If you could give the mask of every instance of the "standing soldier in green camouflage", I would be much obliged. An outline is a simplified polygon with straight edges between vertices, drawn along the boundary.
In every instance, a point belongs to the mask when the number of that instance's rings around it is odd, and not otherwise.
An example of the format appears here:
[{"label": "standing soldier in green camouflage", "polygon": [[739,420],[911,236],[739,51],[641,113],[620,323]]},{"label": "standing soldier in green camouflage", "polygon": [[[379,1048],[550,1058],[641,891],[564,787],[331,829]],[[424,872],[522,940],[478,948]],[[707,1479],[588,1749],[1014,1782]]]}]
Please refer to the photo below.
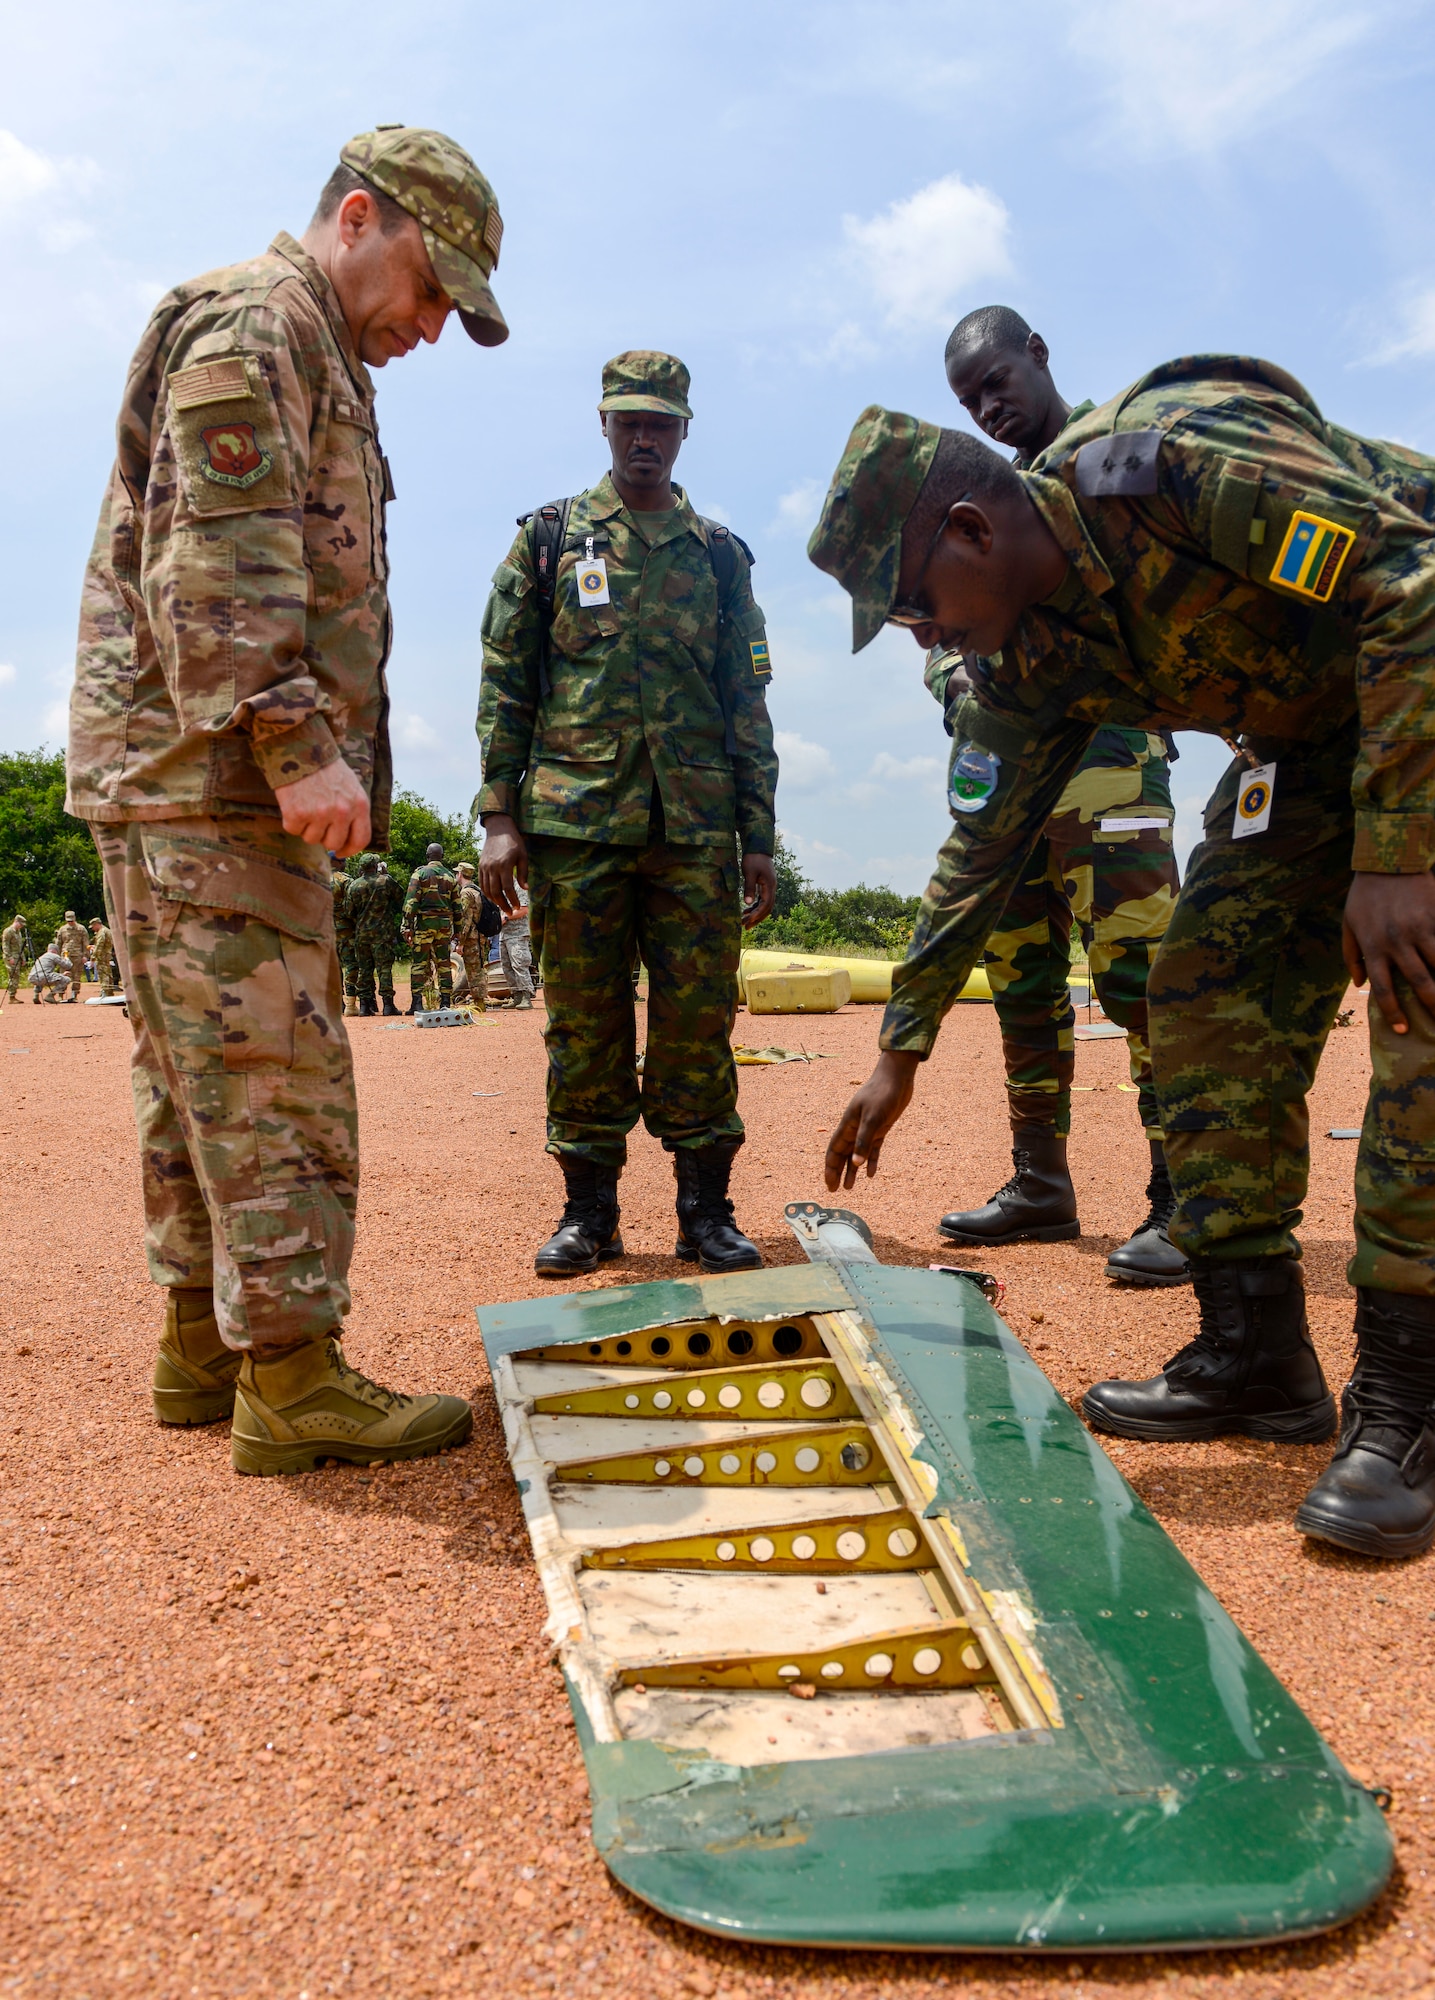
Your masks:
[{"label": "standing soldier in green camouflage", "polygon": [[0,935],[0,949],[3,953],[8,988],[7,997],[12,1003],[16,1000],[20,983],[32,956],[27,922],[23,914],[18,912]]},{"label": "standing soldier in green camouflage", "polygon": [[367,1017],[380,1012],[393,1017],[399,1013],[394,996],[393,966],[397,947],[396,923],[403,896],[402,888],[388,872],[387,864],[377,855],[364,855],[358,876],[351,882],[350,895],[353,907],[354,953],[359,1011]]},{"label": "standing soldier in green camouflage", "polygon": [[77,1002],[85,977],[85,963],[89,945],[89,938],[84,926],[80,924],[73,910],[67,910],[56,940],[58,947],[68,964],[72,991],[66,996],[67,1004]]},{"label": "standing soldier in green camouflage", "polygon": [[1216,793],[1148,989],[1157,1094],[1178,1206],[1170,1237],[1190,1257],[1200,1331],[1152,1380],[1097,1383],[1083,1404],[1095,1427],[1142,1439],[1202,1439],[1228,1432],[1307,1443],[1331,1435],[1336,1415],[1307,1329],[1297,1230],[1308,1176],[1308,1087],[1349,977],[1371,985],[1372,1085],[1355,1173],[1356,1357],[1334,1459],[1296,1513],[1301,1531],[1377,1557],[1415,1555],[1435,1540],[1435,798],[1426,746],[1435,727],[1435,461],[1327,424],[1303,387],[1269,362],[1211,355],[1166,364],[1072,427],[1024,474],[972,439],[872,406],[856,424],[809,552],[852,593],[858,648],[888,620],[912,626],[920,644],[958,645],[981,658],[959,731],[969,809],[946,844],[883,1023],[880,1061],[828,1144],[828,1187],[876,1169],[884,1138],[912,1096],[916,1072],[1095,728],[1157,720],[1243,740]]},{"label": "standing soldier in green camouflage", "polygon": [[458,865],[455,871],[458,886],[460,913],[454,940],[463,962],[468,998],[478,1011],[485,1012],[487,1004],[487,957],[490,936],[484,934],[483,925],[486,900],[476,882],[474,864],[465,862]]},{"label": "standing soldier in green camouflage", "polygon": [[[477,724],[484,758],[482,887],[509,920],[519,915],[516,885],[526,884],[547,1003],[548,1147],[564,1172],[567,1200],[557,1231],[535,1260],[540,1276],[565,1276],[622,1254],[616,1186],[638,1116],[675,1158],[679,1257],[715,1271],[759,1266],[759,1251],[736,1227],[727,1188],[743,1135],[730,1039],[741,921],[754,925],[772,908],[775,762],[764,693],[771,666],[762,616],[751,595],[749,551],[723,527],[700,518],[670,476],[690,419],[688,370],[672,355],[638,350],[605,365],[599,409],[613,468],[587,493],[529,516],[496,574],[484,621],[484,669]],[[639,1084],[632,979],[635,944],[650,972],[646,1058]]]},{"label": "standing soldier in green camouflage", "polygon": [[[1131,1075],[1152,1157],[1147,1216],[1107,1260],[1107,1276],[1145,1286],[1184,1283],[1188,1264],[1166,1233],[1175,1206],[1152,1085],[1146,995],[1149,966],[1169,922],[1179,881],[1172,848],[1173,811],[1169,785],[1170,740],[1145,728],[1100,728],[1059,801],[986,947],[985,960],[1001,1031],[1013,1138],[1014,1175],[982,1208],[945,1215],[939,1229],[951,1242],[970,1247],[1076,1238],[1081,1231],[1067,1159],[1074,1063],[1074,1013],[1069,988],[1071,932],[1075,923],[1085,944],[1092,983],[1107,1016],[1127,1031]],[[1016,448],[1013,465],[1024,470],[1094,405],[1067,406],[1051,376],[1047,345],[1013,309],[996,305],[966,315],[948,339],[945,361],[948,383],[968,414],[994,441]],[[942,707],[948,732],[971,687],[959,650],[933,648],[924,678]],[[948,791],[954,819],[967,808],[959,783]]]},{"label": "standing soldier in green camouflage", "polygon": [[465,152],[440,133],[393,125],[348,142],[301,242],[281,232],[266,254],[179,286],[157,304],[131,367],[118,425],[118,452],[85,579],[68,760],[68,810],[93,824],[136,1034],[134,1062],[151,1276],[169,1292],[153,1395],[161,1422],[232,1421],[232,1462],[243,1472],[308,1471],[328,1456],[363,1462],[423,1456],[466,1438],[472,1413],[460,1398],[398,1396],[350,1369],[337,1336],[347,1310],[358,1179],[356,1100],[336,954],[330,860],[387,840],[391,780],[385,671],[390,636],[384,506],[393,489],[377,439],[371,369],[437,340],[452,309],[480,345],[502,341],[507,330],[488,284],[502,233],[493,191]]},{"label": "standing soldier in green camouflage", "polygon": [[90,927],[96,978],[100,984],[102,996],[112,996],[116,990],[113,968],[114,964],[114,951],[112,934],[100,918],[91,919]]},{"label": "standing soldier in green camouflage", "polygon": [[434,989],[440,1009],[452,1006],[453,979],[451,948],[460,913],[457,879],[444,863],[441,843],[431,843],[426,849],[426,861],[410,878],[402,915],[402,931],[412,948],[410,1015],[420,1012],[425,988]]},{"label": "standing soldier in green camouflage", "polygon": [[357,982],[357,967],[354,944],[354,916],[350,893],[351,879],[345,869],[336,864],[333,870],[331,881],[336,952],[341,972],[345,1016],[354,1016],[360,1012]]}]

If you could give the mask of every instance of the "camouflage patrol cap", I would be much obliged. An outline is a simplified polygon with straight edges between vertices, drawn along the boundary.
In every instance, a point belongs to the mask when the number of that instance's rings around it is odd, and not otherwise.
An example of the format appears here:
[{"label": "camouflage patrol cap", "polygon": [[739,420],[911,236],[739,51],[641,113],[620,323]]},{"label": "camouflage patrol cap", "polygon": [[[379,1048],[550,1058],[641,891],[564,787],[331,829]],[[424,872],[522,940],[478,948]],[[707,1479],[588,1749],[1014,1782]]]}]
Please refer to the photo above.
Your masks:
[{"label": "camouflage patrol cap", "polygon": [[73,909],[69,909],[64,912],[64,922],[74,922],[76,919],[76,914]]},{"label": "camouflage patrol cap", "polygon": [[602,372],[602,395],[599,412],[652,412],[691,420],[692,412],[688,402],[690,372],[677,357],[658,351],[630,350],[607,361]]},{"label": "camouflage patrol cap", "polygon": [[833,478],[820,519],[807,545],[810,561],[837,579],[853,599],[853,652],[861,651],[879,632],[896,601],[903,530],[932,465],[942,433],[939,426],[871,404],[857,420]]},{"label": "camouflage patrol cap", "polygon": [[341,150],[340,161],[402,206],[418,221],[438,280],[453,299],[466,332],[479,345],[495,346],[507,339],[509,329],[487,281],[498,261],[504,227],[492,188],[466,152],[441,132],[398,124],[379,126],[350,140]]}]

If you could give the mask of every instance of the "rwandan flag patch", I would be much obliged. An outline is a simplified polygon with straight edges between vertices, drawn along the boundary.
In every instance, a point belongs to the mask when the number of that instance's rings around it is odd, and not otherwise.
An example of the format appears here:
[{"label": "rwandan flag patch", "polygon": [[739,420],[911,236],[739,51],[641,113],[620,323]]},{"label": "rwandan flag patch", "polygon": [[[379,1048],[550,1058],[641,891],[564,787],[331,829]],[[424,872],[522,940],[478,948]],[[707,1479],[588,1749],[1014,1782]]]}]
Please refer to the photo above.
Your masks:
[{"label": "rwandan flag patch", "polygon": [[1332,594],[1345,558],[1355,539],[1352,531],[1317,515],[1298,510],[1293,516],[1272,573],[1272,581],[1318,602],[1328,601]]},{"label": "rwandan flag patch", "polygon": [[750,651],[754,675],[761,678],[770,677],[771,667],[769,648],[767,641],[750,642]]}]

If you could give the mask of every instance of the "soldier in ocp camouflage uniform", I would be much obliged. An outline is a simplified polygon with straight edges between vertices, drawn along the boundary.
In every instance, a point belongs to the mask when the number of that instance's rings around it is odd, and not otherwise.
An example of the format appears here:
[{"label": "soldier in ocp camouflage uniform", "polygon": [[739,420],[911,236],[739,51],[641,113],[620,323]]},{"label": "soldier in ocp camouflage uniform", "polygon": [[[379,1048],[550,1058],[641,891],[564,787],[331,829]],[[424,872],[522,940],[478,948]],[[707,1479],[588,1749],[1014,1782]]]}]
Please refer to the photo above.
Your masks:
[{"label": "soldier in ocp camouflage uniform", "polygon": [[[1107,1276],[1146,1286],[1184,1282],[1187,1264],[1166,1233],[1175,1205],[1152,1086],[1146,996],[1149,967],[1170,919],[1179,882],[1172,848],[1173,810],[1169,786],[1170,738],[1144,729],[1110,727],[1100,729],[1052,814],[986,948],[985,959],[1001,1031],[1013,1138],[1014,1175],[979,1209],[945,1215],[939,1228],[951,1241],[972,1246],[1075,1238],[1081,1231],[1068,1161],[1076,1023],[1069,989],[1071,932],[1075,923],[1086,947],[1092,984],[1107,1016],[1127,1030],[1130,1070],[1151,1155],[1148,1215],[1107,1261]],[[949,387],[986,435],[1016,449],[1012,464],[1023,470],[1094,406],[1088,400],[1073,410],[1055,388],[1045,342],[1012,308],[997,306],[970,312],[953,330],[944,356]],[[924,674],[952,735],[956,712],[972,690],[958,650],[933,648]],[[948,779],[953,818],[966,808],[955,768]]]},{"label": "soldier in ocp camouflage uniform", "polygon": [[110,996],[115,994],[113,937],[109,929],[100,919],[91,919],[90,926],[96,978],[100,985],[102,996]]},{"label": "soldier in ocp camouflage uniform", "polygon": [[467,991],[466,996],[481,1013],[487,1010],[487,957],[489,941],[482,928],[485,899],[475,880],[474,863],[458,863],[455,873],[458,887],[460,914],[453,939],[463,963]]},{"label": "soldier in ocp camouflage uniform", "polygon": [[387,839],[390,783],[384,667],[390,638],[384,508],[392,487],[378,443],[370,369],[437,339],[453,307],[473,339],[491,346],[507,333],[489,285],[502,230],[491,188],[465,153],[440,133],[390,126],[348,142],[301,242],[281,232],[265,255],[179,286],[158,303],[131,366],[119,420],[117,455],[86,574],[68,759],[68,810],[93,824],[135,1029],[134,1071],[151,1275],[170,1295],[154,1383],[155,1414],[168,1423],[233,1420],[231,1454],[241,1472],[304,1471],[330,1456],[361,1461],[421,1456],[465,1439],[472,1414],[459,1398],[390,1393],[349,1368],[336,1335],[347,1309],[358,1178],[356,1101],[335,948],[330,859]]},{"label": "soldier in ocp camouflage uniform", "polygon": [[1356,1172],[1356,1356],[1335,1457],[1296,1514],[1301,1531],[1376,1556],[1414,1555],[1435,1540],[1435,802],[1428,749],[1435,703],[1435,461],[1327,424],[1301,384],[1267,362],[1213,355],[1169,363],[1073,426],[1023,475],[970,439],[874,406],[857,422],[809,551],[852,592],[858,648],[889,619],[912,626],[921,644],[961,644],[986,658],[960,720],[970,809],[945,846],[883,1024],[880,1063],[847,1112],[828,1149],[828,1186],[872,1169],[949,1007],[1095,728],[1150,718],[1242,739],[1242,752],[1218,788],[1148,989],[1157,1094],[1179,1206],[1170,1236],[1190,1256],[1201,1330],[1151,1381],[1096,1384],[1083,1407],[1098,1428],[1146,1439],[1206,1438],[1230,1431],[1300,1442],[1329,1436],[1336,1417],[1307,1329],[1296,1231],[1308,1173],[1308,1087],[1350,973],[1371,980],[1372,1083]]},{"label": "soldier in ocp camouflage uniform", "polygon": [[379,856],[365,855],[359,875],[351,884],[354,928],[354,952],[360,1013],[371,1016],[381,1010],[386,1015],[398,1015],[394,994],[393,968],[397,947],[397,919],[405,895],[399,883],[389,874],[386,863]]},{"label": "soldier in ocp camouflage uniform", "polygon": [[410,1015],[421,1011],[423,990],[433,988],[440,1009],[452,1006],[453,978],[451,948],[460,913],[456,876],[444,865],[442,844],[431,842],[426,851],[426,861],[411,876],[403,907],[402,929],[412,948]]},{"label": "soldier in ocp camouflage uniform", "polygon": [[357,982],[357,967],[354,944],[354,922],[350,894],[350,878],[346,870],[336,864],[331,881],[336,952],[341,972],[345,1016],[353,1016],[360,1012]]},{"label": "soldier in ocp camouflage uniform", "polygon": [[69,965],[71,992],[65,997],[70,1005],[78,1000],[80,990],[85,978],[85,963],[89,945],[88,934],[73,910],[67,910],[57,936],[57,945]]},{"label": "soldier in ocp camouflage uniform", "polygon": [[18,912],[0,935],[0,945],[6,970],[8,988],[7,997],[12,1002],[16,1000],[20,983],[31,957],[31,948],[27,922],[23,914]]},{"label": "soldier in ocp camouflage uniform", "polygon": [[[688,370],[672,355],[635,350],[604,366],[600,412],[613,470],[571,503],[556,570],[552,632],[545,630],[535,561],[541,518],[522,526],[496,576],[484,620],[484,668],[478,723],[483,755],[483,889],[509,920],[519,914],[514,881],[526,882],[547,1007],[548,1145],[564,1172],[567,1201],[557,1231],[535,1260],[540,1275],[565,1276],[622,1254],[616,1186],[638,1116],[675,1157],[680,1256],[712,1271],[751,1268],[762,1258],[735,1225],[727,1186],[743,1133],[730,1040],[742,910],[734,837],[740,835],[747,924],[772,907],[775,762],[764,694],[770,666],[762,616],[751,596],[748,552],[726,529],[700,518],[670,476],[690,418]],[[631,973],[637,944],[649,969],[648,1038],[640,1085]]]}]

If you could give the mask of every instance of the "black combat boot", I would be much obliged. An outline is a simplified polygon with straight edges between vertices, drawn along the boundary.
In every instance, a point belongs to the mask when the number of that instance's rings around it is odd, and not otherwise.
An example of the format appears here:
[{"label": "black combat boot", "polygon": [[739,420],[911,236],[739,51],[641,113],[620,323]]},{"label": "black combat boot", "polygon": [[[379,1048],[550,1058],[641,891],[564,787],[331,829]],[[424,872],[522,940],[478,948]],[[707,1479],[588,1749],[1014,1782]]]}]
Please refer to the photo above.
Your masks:
[{"label": "black combat boot", "polygon": [[422,989],[411,990],[411,1004],[407,1010],[403,1010],[409,1016],[415,1015],[422,1011]]},{"label": "black combat boot", "polygon": [[726,1140],[696,1148],[672,1147],[677,1186],[676,1207],[679,1229],[674,1256],[683,1261],[697,1261],[704,1272],[724,1273],[763,1267],[759,1248],[735,1226],[733,1202],[727,1197],[732,1165],[742,1141]]},{"label": "black combat boot", "polygon": [[382,1015],[387,1016],[397,1016],[400,1012],[391,993],[382,996]]},{"label": "black combat boot", "polygon": [[1435,1299],[1360,1288],[1356,1296],[1357,1355],[1353,1375],[1342,1397],[1342,1429],[1333,1460],[1296,1512],[1295,1523],[1301,1532],[1371,1557],[1404,1558],[1423,1553],[1435,1539]]},{"label": "black combat boot", "polygon": [[560,1162],[566,1185],[566,1203],[555,1233],[536,1255],[535,1270],[542,1277],[564,1277],[594,1271],[600,1262],[622,1257],[624,1250],[618,1228],[620,1214],[617,1195],[619,1168],[596,1165],[586,1160],[563,1157]]},{"label": "black combat boot", "polygon": [[361,1017],[375,1017],[379,1011],[373,995],[360,995],[359,1012]]},{"label": "black combat boot", "polygon": [[941,1218],[939,1232],[953,1243],[983,1247],[1025,1241],[1045,1242],[1074,1239],[1080,1235],[1075,1193],[1067,1167],[1067,1139],[1048,1126],[1014,1127],[1012,1156],[1015,1172],[984,1206],[971,1211],[951,1212]]},{"label": "black combat boot", "polygon": [[1336,1410],[1308,1332],[1302,1275],[1297,1259],[1286,1258],[1192,1259],[1190,1269],[1201,1321],[1197,1336],[1148,1381],[1099,1381],[1083,1398],[1082,1411],[1095,1429],[1129,1438],[1161,1440],[1204,1440],[1231,1432],[1288,1442],[1320,1442],[1336,1430]]},{"label": "black combat boot", "polygon": [[1115,1280],[1142,1287],[1162,1287],[1183,1284],[1191,1277],[1186,1256],[1171,1244],[1167,1231],[1177,1205],[1161,1141],[1151,1140],[1150,1147],[1152,1170],[1146,1193],[1150,1208],[1147,1217],[1126,1242],[1110,1253],[1104,1274]]}]

